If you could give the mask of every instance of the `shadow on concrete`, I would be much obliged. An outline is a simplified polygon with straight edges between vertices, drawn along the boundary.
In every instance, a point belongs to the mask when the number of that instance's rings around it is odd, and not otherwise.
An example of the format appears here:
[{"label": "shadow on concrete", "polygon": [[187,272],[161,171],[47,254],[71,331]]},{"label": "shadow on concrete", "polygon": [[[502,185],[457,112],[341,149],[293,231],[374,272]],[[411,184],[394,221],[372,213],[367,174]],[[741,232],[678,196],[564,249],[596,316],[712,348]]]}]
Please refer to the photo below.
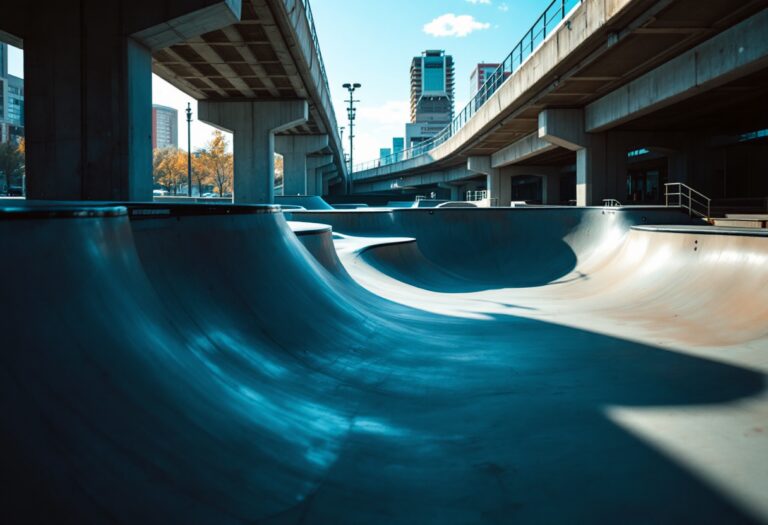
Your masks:
[{"label": "shadow on concrete", "polygon": [[611,423],[605,416],[606,405],[677,406],[726,403],[763,392],[763,375],[748,370],[572,328],[511,316],[488,316],[486,320],[448,319],[384,302],[345,296],[273,213],[241,217],[172,217],[142,221],[134,234],[124,216],[0,220],[0,236],[8,250],[1,264],[4,272],[22,269],[0,289],[0,304],[11,305],[0,318],[4,344],[0,357],[0,436],[3,518],[9,522],[106,523],[542,523],[546,522],[633,523],[750,523],[753,518],[679,464]]}]

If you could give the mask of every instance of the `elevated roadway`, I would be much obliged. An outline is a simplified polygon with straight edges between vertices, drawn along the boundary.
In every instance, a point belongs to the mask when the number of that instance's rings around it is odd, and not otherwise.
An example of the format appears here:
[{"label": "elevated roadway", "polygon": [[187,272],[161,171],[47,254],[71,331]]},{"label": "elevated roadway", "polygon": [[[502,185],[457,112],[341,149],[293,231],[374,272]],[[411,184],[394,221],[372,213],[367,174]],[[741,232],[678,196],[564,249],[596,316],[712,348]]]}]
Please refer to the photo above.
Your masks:
[{"label": "elevated roadway", "polygon": [[[768,3],[762,0],[737,3],[720,0],[703,3],[690,0],[582,0],[564,19],[549,17],[558,23],[541,30],[541,18],[503,65],[507,78],[497,89],[493,78],[434,142],[383,160],[356,166],[353,177],[356,193],[437,191],[446,198],[460,199],[466,190],[486,189],[499,204],[506,205],[512,199],[530,199],[554,205],[574,200],[580,205],[599,205],[606,197],[626,202],[628,164],[633,160],[663,158],[662,174],[671,182],[685,182],[717,197],[723,192],[722,176],[712,167],[722,163],[719,152],[727,143],[738,143],[742,134],[768,127],[765,112],[755,111],[766,94]],[[730,189],[748,184],[757,195],[768,195],[768,189],[749,180],[751,170],[762,170],[758,162],[731,174]],[[517,182],[529,184],[535,179],[536,195],[518,194]],[[648,201],[660,202],[660,185]],[[530,56],[519,60],[534,42],[538,43]],[[627,158],[633,152],[642,152],[643,159]]]}]

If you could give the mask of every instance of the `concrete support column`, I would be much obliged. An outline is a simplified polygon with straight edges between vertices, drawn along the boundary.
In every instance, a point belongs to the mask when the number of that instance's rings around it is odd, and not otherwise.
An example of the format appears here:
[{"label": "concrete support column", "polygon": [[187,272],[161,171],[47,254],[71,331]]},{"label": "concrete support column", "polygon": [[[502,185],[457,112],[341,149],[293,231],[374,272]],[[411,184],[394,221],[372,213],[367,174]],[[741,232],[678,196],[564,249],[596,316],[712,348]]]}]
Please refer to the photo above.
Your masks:
[{"label": "concrete support column", "polygon": [[441,188],[450,190],[450,201],[463,201],[464,197],[461,194],[460,190],[460,186],[456,184],[444,183],[440,183],[437,185]]},{"label": "concrete support column", "polygon": [[152,199],[152,165],[151,120],[152,88],[150,50],[122,33],[119,11],[109,2],[90,2],[82,14],[75,9],[51,9],[56,16],[41,8],[31,33],[25,39],[25,124],[27,156],[27,196],[31,199],[76,200],[116,200],[147,201]]},{"label": "concrete support column", "polygon": [[319,180],[321,184],[322,195],[325,196],[330,194],[330,185],[334,179],[338,178],[338,169],[335,164],[330,164],[325,166],[318,170],[320,173]]},{"label": "concrete support column", "polygon": [[234,173],[234,202],[239,203],[274,203],[274,169],[275,133],[289,129],[306,122],[308,118],[308,106],[305,100],[263,102],[251,101],[201,101],[198,105],[199,120],[233,133]]},{"label": "concrete support column", "polygon": [[19,2],[2,21],[15,27],[11,30],[22,39],[25,53],[25,113],[27,194],[30,199],[146,201],[152,199],[152,129],[151,116],[152,94],[152,51],[234,23],[240,19],[241,0],[199,0],[195,2],[49,2],[44,5],[32,2]]},{"label": "concrete support column", "polygon": [[308,182],[307,155],[322,150],[328,146],[328,135],[316,135],[302,136],[287,135],[275,137],[275,150],[283,156],[284,174],[284,195],[308,195]]},{"label": "concrete support column", "polygon": [[491,167],[491,156],[483,156],[481,157],[469,157],[467,161],[467,169],[472,172],[486,175],[488,196],[492,204],[502,207],[510,206],[511,200],[511,177],[500,169]]},{"label": "concrete support column", "polygon": [[322,191],[322,175],[319,169],[332,163],[333,159],[333,155],[320,155],[318,156],[311,156],[306,158],[307,182],[307,194],[320,196],[324,195]]},{"label": "concrete support column", "polygon": [[585,132],[584,119],[584,112],[580,109],[546,109],[539,114],[539,138],[554,144],[576,152],[577,156],[576,198],[578,206],[601,205],[603,199],[610,196],[606,184],[607,180],[606,143],[604,134],[597,133],[593,134]]},{"label": "concrete support column", "polygon": [[577,150],[576,177],[576,194],[577,206],[595,206],[602,205],[603,198],[609,198],[609,194],[606,190],[606,158],[605,137],[599,134],[589,136],[584,148]]}]

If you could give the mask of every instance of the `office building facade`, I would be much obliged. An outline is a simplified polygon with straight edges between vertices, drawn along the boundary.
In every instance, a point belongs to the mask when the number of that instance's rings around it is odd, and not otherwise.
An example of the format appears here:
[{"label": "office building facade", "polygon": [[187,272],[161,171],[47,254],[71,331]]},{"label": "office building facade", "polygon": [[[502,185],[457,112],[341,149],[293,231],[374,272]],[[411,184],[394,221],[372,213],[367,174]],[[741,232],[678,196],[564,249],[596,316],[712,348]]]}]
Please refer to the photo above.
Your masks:
[{"label": "office building facade", "polygon": [[159,105],[153,105],[152,112],[152,143],[153,149],[161,149],[169,147],[178,148],[178,112],[176,109]]},{"label": "office building facade", "polygon": [[497,63],[479,63],[470,75],[470,96],[474,96],[482,87],[488,79],[501,65]]},{"label": "office building facade", "polygon": [[410,99],[411,121],[406,127],[406,137],[405,146],[410,147],[434,136],[451,122],[454,116],[455,80],[455,69],[452,56],[448,55],[442,50],[428,50],[423,52],[421,56],[413,58],[410,70],[411,83],[410,88]]},{"label": "office building facade", "polygon": [[24,79],[8,74],[8,45],[0,42],[0,142],[16,142],[24,136]]}]

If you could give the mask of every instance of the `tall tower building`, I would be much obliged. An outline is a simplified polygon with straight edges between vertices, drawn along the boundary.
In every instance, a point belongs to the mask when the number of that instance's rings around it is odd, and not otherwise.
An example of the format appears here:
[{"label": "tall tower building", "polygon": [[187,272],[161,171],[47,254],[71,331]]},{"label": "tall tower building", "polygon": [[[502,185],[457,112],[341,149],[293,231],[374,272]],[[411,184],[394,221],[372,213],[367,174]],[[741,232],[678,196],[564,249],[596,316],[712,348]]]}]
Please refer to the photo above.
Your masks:
[{"label": "tall tower building", "polygon": [[153,149],[162,149],[168,147],[178,148],[178,112],[176,109],[159,105],[153,105],[152,112],[152,126],[153,124],[152,143]]},{"label": "tall tower building", "polygon": [[8,45],[0,42],[0,142],[17,141],[24,136],[24,79],[8,74]]},{"label": "tall tower building", "polygon": [[411,64],[410,75],[411,79],[410,94],[411,123],[406,125],[406,147],[410,147],[432,137],[438,133],[452,121],[454,115],[455,69],[452,56],[448,55],[442,50],[428,50],[423,52],[421,56],[414,57]]}]

